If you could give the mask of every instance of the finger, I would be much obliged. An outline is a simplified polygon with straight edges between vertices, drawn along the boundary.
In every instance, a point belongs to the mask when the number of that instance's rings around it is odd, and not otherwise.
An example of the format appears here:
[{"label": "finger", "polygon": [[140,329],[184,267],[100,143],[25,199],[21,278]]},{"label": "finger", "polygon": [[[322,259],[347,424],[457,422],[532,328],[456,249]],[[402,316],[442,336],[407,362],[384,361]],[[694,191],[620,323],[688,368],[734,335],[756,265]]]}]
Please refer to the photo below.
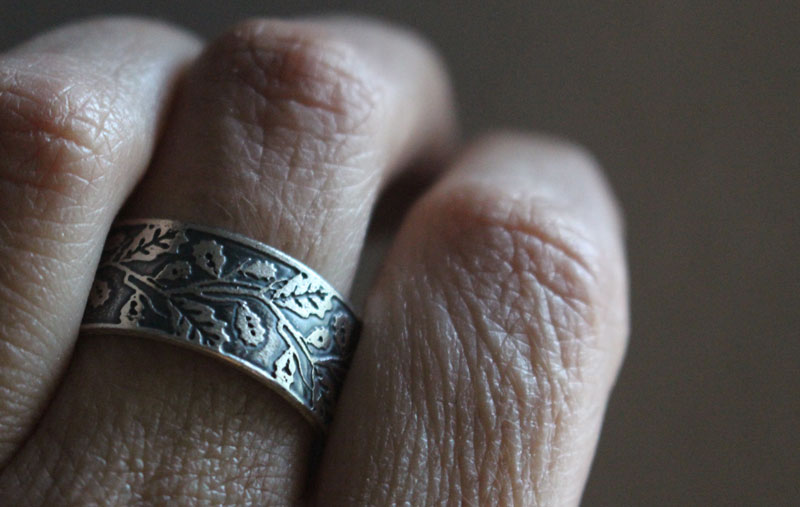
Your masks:
[{"label": "finger", "polygon": [[446,177],[410,211],[367,303],[364,332],[350,371],[321,464],[317,500],[324,505],[425,505],[455,502],[480,505],[564,505],[578,502],[594,449],[607,396],[622,357],[627,330],[626,278],[620,227],[612,197],[593,163],[579,151],[555,142],[507,134],[490,138],[472,148]]},{"label": "finger", "polygon": [[77,24],[49,33],[0,56],[0,289],[0,465],[4,462],[38,418],[71,352],[94,271],[109,224],[147,165],[176,74],[196,50],[197,43],[185,34],[159,24],[130,20],[99,20]]},{"label": "finger", "polygon": [[[416,37],[373,22],[336,20],[329,23],[307,22],[297,24],[271,21],[246,23],[214,44],[189,78],[185,100],[180,101],[179,127],[167,138],[157,165],[144,182],[140,195],[163,195],[167,187],[171,199],[135,199],[129,216],[168,216],[184,220],[198,220],[245,233],[306,262],[342,292],[347,292],[358,258],[372,205],[377,193],[390,172],[415,158],[432,157],[447,150],[453,136],[453,116],[446,76],[435,54]],[[201,202],[206,210],[196,209]]]},{"label": "finger", "polygon": [[[343,291],[349,287],[375,194],[393,169],[411,159],[433,153],[449,141],[452,122],[446,80],[435,56],[413,36],[364,21],[304,22],[252,21],[238,26],[209,46],[186,76],[156,160],[127,208],[126,216],[171,218],[224,228],[269,244],[308,264]],[[78,462],[56,457],[42,467],[49,472],[25,484],[26,491],[56,491],[71,498],[94,494],[127,503],[136,498],[151,502],[290,504],[302,494],[314,432],[294,408],[264,386],[210,358],[146,340],[87,336],[80,341],[69,376],[31,445],[18,462],[18,470],[28,466],[55,441],[62,442],[62,454],[79,457]],[[62,424],[82,417],[81,424]]]}]

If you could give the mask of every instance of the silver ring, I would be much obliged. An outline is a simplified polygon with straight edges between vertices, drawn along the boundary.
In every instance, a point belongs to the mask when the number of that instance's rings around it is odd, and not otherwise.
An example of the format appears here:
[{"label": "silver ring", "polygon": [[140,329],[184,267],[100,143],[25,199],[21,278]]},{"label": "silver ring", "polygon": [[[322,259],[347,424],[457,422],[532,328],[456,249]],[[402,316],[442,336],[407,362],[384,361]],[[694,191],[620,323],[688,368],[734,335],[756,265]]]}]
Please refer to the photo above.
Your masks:
[{"label": "silver ring", "polygon": [[110,231],[90,294],[81,329],[86,332],[111,332],[153,337],[195,349],[228,361],[268,385],[300,410],[305,417],[324,430],[330,422],[335,402],[357,342],[360,324],[340,294],[310,268],[276,249],[239,235],[212,228],[159,219],[120,221]]}]

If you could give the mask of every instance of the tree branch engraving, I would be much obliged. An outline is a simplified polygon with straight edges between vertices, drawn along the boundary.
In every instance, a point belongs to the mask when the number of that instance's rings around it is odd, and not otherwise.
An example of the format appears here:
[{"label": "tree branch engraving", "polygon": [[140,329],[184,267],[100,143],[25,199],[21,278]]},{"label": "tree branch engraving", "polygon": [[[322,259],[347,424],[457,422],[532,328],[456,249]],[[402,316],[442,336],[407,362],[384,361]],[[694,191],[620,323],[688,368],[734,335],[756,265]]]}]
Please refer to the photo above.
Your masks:
[{"label": "tree branch engraving", "polygon": [[123,326],[150,329],[250,362],[274,381],[310,404],[310,408],[324,420],[329,417],[352,348],[353,318],[328,286],[316,276],[282,260],[231,240],[187,228],[173,227],[169,221],[155,221],[117,227],[107,243],[90,297],[85,322],[107,322]]}]

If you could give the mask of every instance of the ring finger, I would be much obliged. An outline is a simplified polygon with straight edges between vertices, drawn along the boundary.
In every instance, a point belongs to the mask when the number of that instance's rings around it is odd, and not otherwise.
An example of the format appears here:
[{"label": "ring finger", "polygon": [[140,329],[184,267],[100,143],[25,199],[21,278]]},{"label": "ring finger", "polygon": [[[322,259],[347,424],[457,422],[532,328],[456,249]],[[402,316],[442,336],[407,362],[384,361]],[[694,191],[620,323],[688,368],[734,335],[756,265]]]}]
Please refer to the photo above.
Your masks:
[{"label": "ring finger", "polygon": [[[318,22],[252,21],[240,25],[210,45],[186,76],[153,165],[124,213],[126,217],[168,218],[228,229],[266,243],[308,264],[343,293],[350,287],[374,198],[391,171],[415,158],[436,153],[448,146],[453,126],[447,83],[439,63],[427,48],[411,36],[377,24],[342,20]],[[201,500],[213,503],[288,502],[301,496],[314,431],[287,403],[263,386],[217,362],[183,350],[139,339],[104,336],[82,339],[61,390],[29,444],[8,467],[28,471],[37,460],[43,473],[34,475],[18,491],[52,491],[62,497],[116,498],[121,504],[136,500]]]}]

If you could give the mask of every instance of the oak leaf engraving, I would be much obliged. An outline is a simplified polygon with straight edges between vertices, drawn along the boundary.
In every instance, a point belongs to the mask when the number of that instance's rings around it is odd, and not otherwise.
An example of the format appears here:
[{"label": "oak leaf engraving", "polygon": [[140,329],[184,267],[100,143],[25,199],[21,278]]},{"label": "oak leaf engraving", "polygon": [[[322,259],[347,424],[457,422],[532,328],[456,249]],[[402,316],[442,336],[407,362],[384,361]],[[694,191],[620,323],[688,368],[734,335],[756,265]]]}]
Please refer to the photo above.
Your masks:
[{"label": "oak leaf engraving", "polygon": [[296,352],[293,348],[289,348],[275,361],[275,377],[277,381],[287,388],[288,388],[293,384],[295,372],[297,371],[297,367],[298,357]]},{"label": "oak leaf engraving", "polygon": [[171,229],[153,224],[147,224],[131,241],[126,247],[120,259],[124,261],[151,261],[155,259],[160,255],[166,253],[175,253],[182,244],[187,242],[188,239],[183,231]]},{"label": "oak leaf engraving", "polygon": [[264,260],[255,260],[242,267],[242,272],[246,275],[253,278],[266,281],[274,280],[277,270],[273,264]]},{"label": "oak leaf engraving", "polygon": [[136,290],[127,300],[120,310],[120,319],[121,323],[129,325],[135,325],[142,319],[144,307],[143,298],[143,292]]},{"label": "oak leaf engraving", "polygon": [[155,276],[155,279],[161,281],[170,281],[182,279],[188,277],[191,273],[191,266],[189,262],[181,260],[178,261],[170,262]]},{"label": "oak leaf engraving", "polygon": [[193,249],[193,253],[197,265],[202,269],[214,277],[219,278],[221,274],[223,266],[226,260],[223,254],[223,246],[212,240],[201,241],[194,245]]},{"label": "oak leaf engraving", "polygon": [[247,344],[253,346],[259,345],[265,338],[267,333],[264,327],[260,316],[252,310],[246,302],[242,302],[237,312],[235,323],[235,327],[238,332],[239,338]]},{"label": "oak leaf engraving", "polygon": [[301,317],[306,318],[312,315],[321,318],[332,308],[332,293],[328,290],[318,281],[312,279],[301,273],[292,278],[276,292],[273,297],[274,303],[295,313]]},{"label": "oak leaf engraving", "polygon": [[326,349],[330,345],[331,341],[331,337],[330,332],[327,328],[323,327],[318,327],[313,330],[309,334],[305,339],[306,343],[318,349]]},{"label": "oak leaf engraving", "polygon": [[226,327],[226,322],[217,318],[213,309],[208,305],[186,298],[175,298],[169,305],[171,322],[175,333],[185,339],[198,342],[205,345],[215,346],[222,342],[226,342],[230,340]]}]

